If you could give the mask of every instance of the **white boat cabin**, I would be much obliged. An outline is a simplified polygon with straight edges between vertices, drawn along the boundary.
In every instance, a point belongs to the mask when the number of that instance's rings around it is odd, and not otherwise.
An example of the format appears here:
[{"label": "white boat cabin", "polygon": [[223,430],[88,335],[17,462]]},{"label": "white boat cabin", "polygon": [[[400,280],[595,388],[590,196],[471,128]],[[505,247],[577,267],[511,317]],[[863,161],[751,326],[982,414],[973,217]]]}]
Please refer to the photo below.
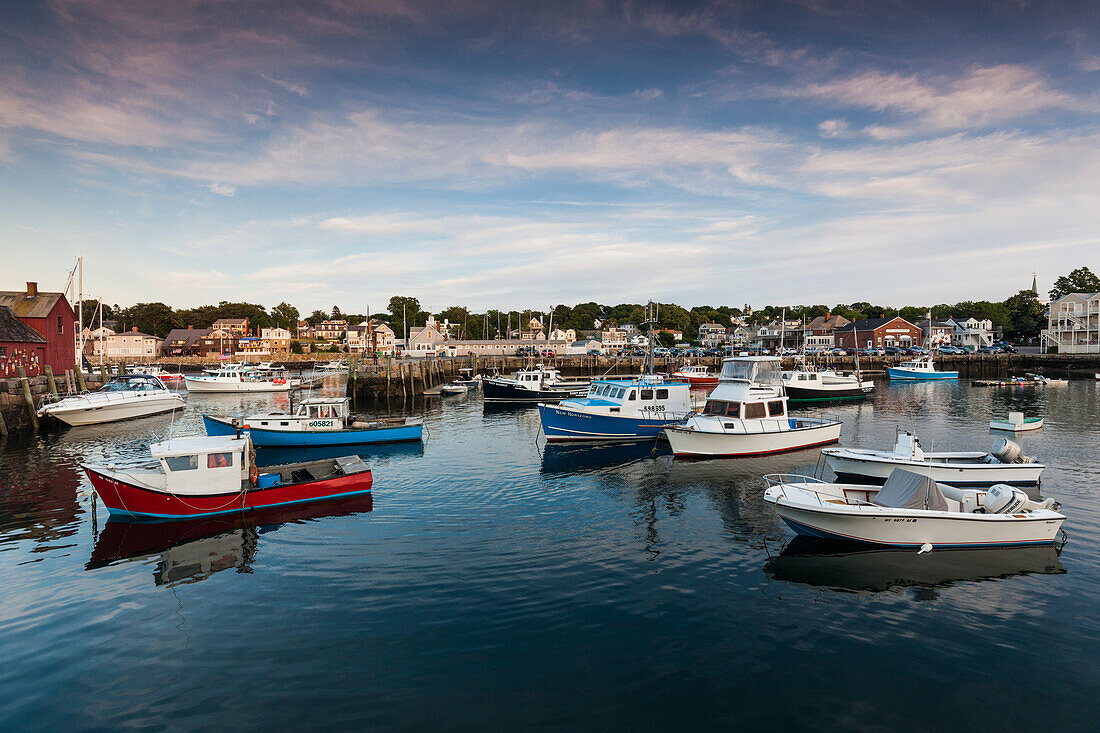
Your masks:
[{"label": "white boat cabin", "polygon": [[789,430],[793,427],[788,419],[787,402],[779,359],[772,357],[750,357],[746,358],[730,358],[723,361],[719,386],[709,395],[700,419],[721,423],[721,430],[740,432],[776,432]]},{"label": "white boat cabin", "polygon": [[246,426],[271,430],[292,431],[312,431],[339,430],[345,428],[350,414],[349,406],[350,398],[332,398],[318,397],[305,399],[300,402],[293,415],[281,413],[268,413],[249,416],[245,420]]},{"label": "white boat cabin", "polygon": [[562,401],[561,407],[580,409],[587,413],[629,416],[645,416],[678,417],[685,416],[691,411],[690,386],[687,382],[666,382],[660,376],[644,376],[631,379],[609,379],[593,380],[585,398]]},{"label": "white boat cabin", "polygon": [[175,494],[208,495],[214,493],[237,493],[241,491],[242,481],[247,480],[249,470],[247,449],[250,439],[246,436],[212,436],[179,438],[153,444],[150,449],[164,475],[164,489]]}]

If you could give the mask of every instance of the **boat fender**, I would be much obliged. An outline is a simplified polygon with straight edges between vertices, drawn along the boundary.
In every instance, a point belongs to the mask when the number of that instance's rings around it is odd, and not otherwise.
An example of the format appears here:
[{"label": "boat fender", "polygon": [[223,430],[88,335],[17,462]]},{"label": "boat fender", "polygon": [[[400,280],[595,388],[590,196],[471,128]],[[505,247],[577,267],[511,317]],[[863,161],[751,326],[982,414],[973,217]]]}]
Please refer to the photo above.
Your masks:
[{"label": "boat fender", "polygon": [[929,552],[933,550],[933,545],[927,542],[922,545],[917,554],[919,555],[924,554]]}]

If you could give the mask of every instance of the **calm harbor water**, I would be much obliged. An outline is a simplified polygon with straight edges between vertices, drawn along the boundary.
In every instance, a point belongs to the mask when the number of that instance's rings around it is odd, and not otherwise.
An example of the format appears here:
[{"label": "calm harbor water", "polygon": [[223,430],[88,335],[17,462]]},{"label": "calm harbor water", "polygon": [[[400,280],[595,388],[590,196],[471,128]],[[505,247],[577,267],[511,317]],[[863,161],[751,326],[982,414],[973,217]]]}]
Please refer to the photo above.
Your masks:
[{"label": "calm harbor water", "polygon": [[283,514],[153,525],[110,521],[78,468],[82,461],[144,462],[150,441],[201,431],[201,411],[236,414],[286,405],[286,397],[189,396],[185,415],[67,430],[9,442],[0,452],[0,728],[41,730],[137,727],[182,729],[291,727],[679,729],[736,724],[752,729],[977,730],[1096,729],[1095,700],[1100,691],[1100,384],[1080,380],[1063,387],[1002,391],[947,383],[879,385],[872,401],[827,409],[845,420],[841,444],[887,448],[897,426],[913,429],[939,450],[989,448],[987,422],[1013,408],[1047,417],[1043,430],[1017,437],[1025,452],[1048,463],[1041,492],[1062,501],[1070,540],[1060,555],[1052,549],[822,553],[777,525],[761,497],[764,472],[815,472],[819,451],[740,461],[683,462],[632,447],[542,447],[535,408],[485,406],[476,395],[436,400],[422,411],[431,434],[423,446],[382,447],[366,452],[375,475],[373,499],[296,508]]}]

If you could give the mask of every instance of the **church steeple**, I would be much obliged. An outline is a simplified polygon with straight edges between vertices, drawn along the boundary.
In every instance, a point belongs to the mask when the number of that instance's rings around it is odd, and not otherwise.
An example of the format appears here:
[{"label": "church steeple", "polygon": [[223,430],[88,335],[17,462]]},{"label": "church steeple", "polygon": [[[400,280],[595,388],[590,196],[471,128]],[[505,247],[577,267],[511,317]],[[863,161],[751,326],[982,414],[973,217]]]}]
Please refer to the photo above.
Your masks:
[{"label": "church steeple", "polygon": [[1036,274],[1037,273],[1033,272],[1033,277],[1032,292],[1036,294],[1038,293],[1037,288],[1037,283]]}]

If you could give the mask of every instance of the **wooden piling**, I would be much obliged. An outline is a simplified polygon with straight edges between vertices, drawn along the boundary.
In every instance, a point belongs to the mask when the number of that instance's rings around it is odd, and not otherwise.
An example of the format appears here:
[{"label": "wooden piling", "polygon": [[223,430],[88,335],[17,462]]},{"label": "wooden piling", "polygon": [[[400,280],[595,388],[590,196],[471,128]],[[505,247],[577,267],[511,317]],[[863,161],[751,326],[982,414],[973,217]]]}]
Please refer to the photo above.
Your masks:
[{"label": "wooden piling", "polygon": [[59,396],[54,376],[51,365],[47,364],[45,367],[45,371],[47,376],[50,393],[54,400],[59,399]]},{"label": "wooden piling", "polygon": [[22,386],[23,395],[27,405],[32,426],[36,432],[39,428],[39,424],[36,412],[34,401],[30,387],[29,381],[26,375],[24,367],[20,363],[17,367]]},{"label": "wooden piling", "polygon": [[6,439],[8,435],[8,431],[4,417],[2,411],[0,411],[0,440]]},{"label": "wooden piling", "polygon": [[83,371],[78,364],[74,369],[74,374],[78,382],[80,390],[83,393],[88,391],[83,372]]}]

